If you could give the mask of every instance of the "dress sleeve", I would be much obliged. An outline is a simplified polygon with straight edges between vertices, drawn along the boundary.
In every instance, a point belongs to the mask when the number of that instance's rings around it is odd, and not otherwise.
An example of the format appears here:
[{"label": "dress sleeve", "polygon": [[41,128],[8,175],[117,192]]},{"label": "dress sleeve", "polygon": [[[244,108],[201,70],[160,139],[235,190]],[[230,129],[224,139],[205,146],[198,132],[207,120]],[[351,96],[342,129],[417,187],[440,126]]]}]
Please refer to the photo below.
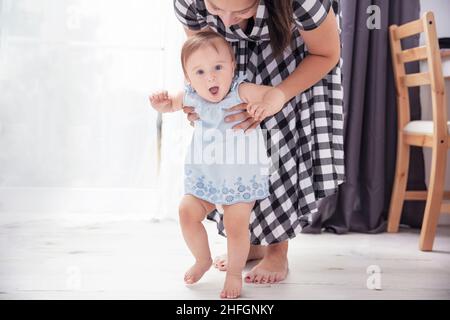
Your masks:
[{"label": "dress sleeve", "polygon": [[230,90],[233,91],[237,90],[239,86],[242,82],[248,82],[246,75],[240,75],[242,76],[237,76],[233,79]]},{"label": "dress sleeve", "polygon": [[330,9],[332,5],[332,0],[293,0],[293,11],[294,19],[298,27],[302,30],[308,31],[317,28],[325,20]]},{"label": "dress sleeve", "polygon": [[173,0],[174,8],[175,15],[180,22],[187,28],[191,30],[199,30],[207,27],[207,23],[205,18],[201,15],[199,13],[197,9],[195,0]]},{"label": "dress sleeve", "polygon": [[186,84],[185,85],[184,91],[183,104],[184,106],[188,106],[196,108],[198,104],[197,102],[196,95],[197,95],[193,88],[190,85]]},{"label": "dress sleeve", "polygon": [[248,82],[246,75],[242,75],[234,78],[230,89],[233,93],[234,91],[237,99],[238,99],[239,103],[243,103],[244,102],[239,95],[239,91],[238,89],[240,84],[244,82]]}]

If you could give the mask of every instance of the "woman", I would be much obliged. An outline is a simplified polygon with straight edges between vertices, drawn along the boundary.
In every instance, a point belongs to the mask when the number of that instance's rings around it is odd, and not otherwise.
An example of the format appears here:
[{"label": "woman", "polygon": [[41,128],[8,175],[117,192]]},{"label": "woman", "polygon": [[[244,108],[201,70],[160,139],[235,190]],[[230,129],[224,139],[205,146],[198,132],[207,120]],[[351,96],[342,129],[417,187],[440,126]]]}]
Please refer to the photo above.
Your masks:
[{"label": "woman", "polygon": [[[188,36],[208,27],[223,36],[232,44],[236,57],[238,75],[246,75],[248,80],[254,83],[275,86],[283,92],[285,104],[281,111],[268,115],[261,123],[253,119],[246,110],[246,104],[236,106],[229,111],[243,111],[226,117],[228,121],[241,121],[234,128],[249,130],[259,125],[268,130],[267,143],[268,151],[272,156],[277,148],[278,167],[270,177],[270,197],[256,203],[250,219],[251,245],[248,260],[263,258],[245,277],[245,282],[262,283],[272,283],[280,281],[286,277],[288,269],[287,255],[288,241],[309,224],[317,213],[317,200],[335,193],[339,185],[344,179],[343,140],[343,109],[340,60],[340,47],[339,30],[336,15],[338,7],[337,0],[174,0],[175,14],[183,25]],[[219,233],[223,234],[222,215],[215,211],[207,217],[218,222]],[[191,122],[198,118],[193,109],[186,106],[185,110]],[[216,259],[215,266],[222,270],[226,268],[226,258]]]}]

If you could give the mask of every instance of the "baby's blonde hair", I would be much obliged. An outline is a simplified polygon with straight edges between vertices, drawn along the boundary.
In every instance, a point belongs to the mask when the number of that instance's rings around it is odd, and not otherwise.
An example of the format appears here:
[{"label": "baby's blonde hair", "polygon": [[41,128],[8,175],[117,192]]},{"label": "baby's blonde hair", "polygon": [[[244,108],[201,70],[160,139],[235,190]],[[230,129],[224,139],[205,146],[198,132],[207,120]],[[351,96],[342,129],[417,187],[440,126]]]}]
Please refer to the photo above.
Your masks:
[{"label": "baby's blonde hair", "polygon": [[233,62],[235,61],[234,51],[230,44],[219,34],[211,30],[207,30],[205,31],[201,31],[188,38],[183,45],[181,52],[181,62],[184,73],[186,77],[187,75],[185,67],[187,59],[196,51],[201,48],[205,46],[210,46],[214,48],[217,52],[219,51],[214,41],[216,40],[220,41],[226,45],[231,57]]}]

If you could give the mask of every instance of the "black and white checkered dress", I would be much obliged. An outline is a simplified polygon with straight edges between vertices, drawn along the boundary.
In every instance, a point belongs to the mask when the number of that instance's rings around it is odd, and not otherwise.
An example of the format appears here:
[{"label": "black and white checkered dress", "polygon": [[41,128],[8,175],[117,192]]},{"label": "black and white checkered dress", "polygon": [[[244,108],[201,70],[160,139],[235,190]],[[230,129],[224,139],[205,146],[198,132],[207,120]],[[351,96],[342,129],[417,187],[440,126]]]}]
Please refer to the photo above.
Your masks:
[{"label": "black and white checkered dress", "polygon": [[[328,75],[312,87],[294,98],[276,115],[265,120],[260,126],[264,129],[269,129],[267,141],[268,153],[273,157],[273,147],[278,145],[278,169],[270,176],[270,196],[256,203],[250,219],[251,244],[267,245],[291,239],[312,221],[313,215],[317,214],[317,200],[335,193],[344,179],[343,118],[343,94],[340,62]],[[248,80],[256,84],[277,85],[291,74],[308,53],[299,30],[311,30],[319,26],[325,19],[332,5],[335,12],[339,11],[337,0],[293,0],[294,17],[296,24],[293,28],[292,44],[277,58],[273,57],[266,20],[268,13],[263,0],[259,3],[255,22],[244,31],[237,25],[226,28],[218,17],[208,13],[203,0],[174,0],[175,14],[182,24],[189,29],[198,30],[209,27],[225,37],[232,45],[235,51],[237,64],[237,72],[241,75],[246,74]],[[220,235],[224,235],[224,228],[221,214],[217,210],[209,214],[208,218],[217,222]]]}]

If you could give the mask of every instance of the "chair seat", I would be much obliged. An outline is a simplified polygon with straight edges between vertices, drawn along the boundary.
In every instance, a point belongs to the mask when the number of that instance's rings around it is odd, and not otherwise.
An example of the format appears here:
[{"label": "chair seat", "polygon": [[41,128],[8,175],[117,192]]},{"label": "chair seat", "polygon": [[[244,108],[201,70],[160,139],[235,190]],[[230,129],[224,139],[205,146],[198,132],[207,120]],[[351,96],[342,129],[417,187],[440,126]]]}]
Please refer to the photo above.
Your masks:
[{"label": "chair seat", "polygon": [[[433,121],[430,121],[420,120],[418,121],[412,121],[407,124],[403,129],[403,131],[407,133],[418,134],[432,135],[433,133]],[[450,136],[450,120],[447,124],[448,129],[448,133]]]}]

